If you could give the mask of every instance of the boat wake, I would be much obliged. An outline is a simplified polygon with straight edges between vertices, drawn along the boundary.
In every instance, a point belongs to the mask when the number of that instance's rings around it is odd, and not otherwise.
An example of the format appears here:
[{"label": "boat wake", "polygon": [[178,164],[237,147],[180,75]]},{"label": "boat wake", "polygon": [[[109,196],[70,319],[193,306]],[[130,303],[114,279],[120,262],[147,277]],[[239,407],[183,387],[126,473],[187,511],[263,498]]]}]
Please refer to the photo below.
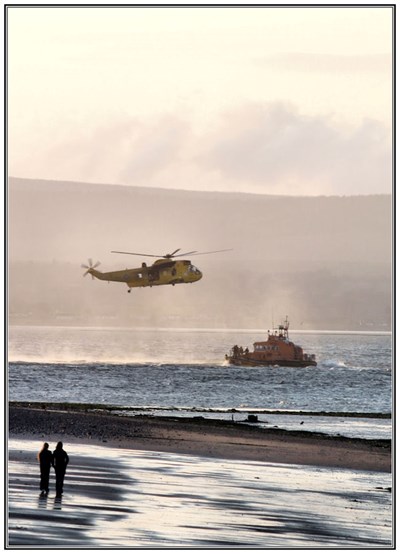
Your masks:
[{"label": "boat wake", "polygon": [[348,369],[349,367],[344,361],[338,360],[323,360],[325,361],[321,361],[318,365],[326,369],[338,369],[342,368],[344,369]]}]

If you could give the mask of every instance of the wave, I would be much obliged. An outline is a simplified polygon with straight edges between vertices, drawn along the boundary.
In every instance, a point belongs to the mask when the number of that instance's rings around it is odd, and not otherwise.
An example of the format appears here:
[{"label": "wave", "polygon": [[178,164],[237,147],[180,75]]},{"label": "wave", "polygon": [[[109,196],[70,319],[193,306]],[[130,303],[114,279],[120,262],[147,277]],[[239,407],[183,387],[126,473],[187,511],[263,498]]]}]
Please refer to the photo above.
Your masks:
[{"label": "wave", "polygon": [[325,360],[319,363],[318,366],[331,369],[338,369],[336,368],[343,369],[348,369],[349,367],[344,361],[340,360],[336,360],[332,359],[334,360]]}]

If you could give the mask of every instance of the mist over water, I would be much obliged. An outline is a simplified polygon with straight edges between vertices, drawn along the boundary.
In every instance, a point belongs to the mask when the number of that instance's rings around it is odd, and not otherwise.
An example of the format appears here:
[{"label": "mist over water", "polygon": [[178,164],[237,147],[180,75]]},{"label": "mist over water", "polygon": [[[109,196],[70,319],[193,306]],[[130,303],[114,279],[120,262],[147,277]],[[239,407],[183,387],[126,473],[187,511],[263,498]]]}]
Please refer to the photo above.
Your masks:
[{"label": "mist over water", "polygon": [[[348,329],[362,331],[391,331],[391,195],[347,197],[288,197],[227,193],[212,193],[20,179],[9,179],[10,324],[23,325],[67,325],[166,328],[267,328],[288,315],[293,329]],[[203,272],[203,279],[193,284],[136,289],[128,296],[126,284],[101,281],[83,276],[82,264],[90,258],[101,263],[98,269],[104,272],[138,267],[153,258],[113,254],[113,250],[162,255],[181,247],[181,252],[232,249],[224,252],[196,257],[191,260]]]},{"label": "mist over water", "polygon": [[[223,364],[225,351],[228,352],[236,335],[224,331],[190,330],[108,328],[32,327],[10,327],[9,361],[27,361],[39,363],[97,363],[120,364],[126,363],[177,364],[201,364],[206,363]],[[245,340],[251,340],[250,334]]]},{"label": "mist over water", "polygon": [[[224,356],[235,343],[251,349],[254,342],[267,339],[267,332],[259,329],[162,329],[148,329],[84,327],[28,326],[9,326],[9,361],[24,361],[40,363],[106,363],[115,364],[128,363],[183,364],[204,364],[225,365]],[[386,334],[376,334],[321,332],[290,332],[290,338],[308,353],[316,353],[319,367],[333,368],[348,367],[364,369],[370,367],[387,367],[388,361],[386,357],[382,359],[382,344],[391,346],[391,336]]]}]

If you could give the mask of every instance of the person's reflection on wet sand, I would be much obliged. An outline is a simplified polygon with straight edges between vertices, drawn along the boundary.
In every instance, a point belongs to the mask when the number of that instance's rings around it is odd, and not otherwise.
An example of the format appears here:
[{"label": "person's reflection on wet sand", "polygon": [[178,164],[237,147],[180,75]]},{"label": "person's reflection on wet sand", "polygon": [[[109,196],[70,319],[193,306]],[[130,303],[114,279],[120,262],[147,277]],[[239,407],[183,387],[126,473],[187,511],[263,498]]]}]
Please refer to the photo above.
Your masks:
[{"label": "person's reflection on wet sand", "polygon": [[53,509],[56,510],[61,510],[62,508],[62,496],[60,495],[61,496],[57,496],[54,498],[54,502]]},{"label": "person's reflection on wet sand", "polygon": [[49,496],[45,495],[40,494],[38,500],[38,507],[39,509],[43,509],[47,508],[47,503],[48,497]]}]

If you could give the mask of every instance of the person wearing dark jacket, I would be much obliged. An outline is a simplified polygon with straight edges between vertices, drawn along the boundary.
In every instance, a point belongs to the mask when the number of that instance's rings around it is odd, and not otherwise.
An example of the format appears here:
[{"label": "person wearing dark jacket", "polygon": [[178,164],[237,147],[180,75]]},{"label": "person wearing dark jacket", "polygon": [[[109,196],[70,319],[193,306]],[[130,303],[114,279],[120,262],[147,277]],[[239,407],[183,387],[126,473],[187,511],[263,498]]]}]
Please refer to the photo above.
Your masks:
[{"label": "person wearing dark jacket", "polygon": [[57,444],[56,448],[53,453],[54,465],[56,476],[56,496],[61,497],[63,490],[63,484],[67,466],[69,462],[69,457],[67,453],[63,449],[63,444],[60,440]]},{"label": "person wearing dark jacket", "polygon": [[40,465],[40,484],[41,496],[47,496],[49,492],[49,483],[50,469],[53,464],[53,455],[49,449],[49,445],[46,441],[43,445],[42,450],[38,454],[38,458]]}]

